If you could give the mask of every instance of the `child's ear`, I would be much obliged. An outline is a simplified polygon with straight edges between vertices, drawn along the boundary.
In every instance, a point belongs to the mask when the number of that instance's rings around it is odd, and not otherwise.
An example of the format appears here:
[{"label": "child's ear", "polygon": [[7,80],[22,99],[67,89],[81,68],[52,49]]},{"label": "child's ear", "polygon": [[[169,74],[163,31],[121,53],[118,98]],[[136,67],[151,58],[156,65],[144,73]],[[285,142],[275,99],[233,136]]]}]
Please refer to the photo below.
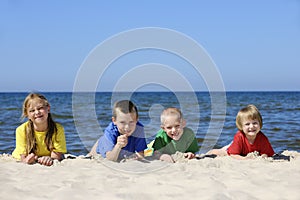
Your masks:
[{"label": "child's ear", "polygon": [[184,128],[186,125],[186,120],[184,118],[182,121],[182,127]]},{"label": "child's ear", "polygon": [[115,117],[112,117],[112,121],[116,126],[116,121]]}]

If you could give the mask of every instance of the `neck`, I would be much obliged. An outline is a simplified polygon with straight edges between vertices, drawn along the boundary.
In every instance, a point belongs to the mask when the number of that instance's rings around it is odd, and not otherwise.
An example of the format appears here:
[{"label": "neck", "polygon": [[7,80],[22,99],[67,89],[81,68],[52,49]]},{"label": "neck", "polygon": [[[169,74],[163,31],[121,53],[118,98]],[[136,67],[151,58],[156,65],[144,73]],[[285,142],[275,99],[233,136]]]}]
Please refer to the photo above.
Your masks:
[{"label": "neck", "polygon": [[251,145],[252,144],[253,144],[255,140],[256,136],[257,135],[253,136],[246,136],[246,137]]},{"label": "neck", "polygon": [[34,124],[34,127],[35,131],[41,132],[45,132],[48,128],[48,124],[47,123],[45,124]]}]

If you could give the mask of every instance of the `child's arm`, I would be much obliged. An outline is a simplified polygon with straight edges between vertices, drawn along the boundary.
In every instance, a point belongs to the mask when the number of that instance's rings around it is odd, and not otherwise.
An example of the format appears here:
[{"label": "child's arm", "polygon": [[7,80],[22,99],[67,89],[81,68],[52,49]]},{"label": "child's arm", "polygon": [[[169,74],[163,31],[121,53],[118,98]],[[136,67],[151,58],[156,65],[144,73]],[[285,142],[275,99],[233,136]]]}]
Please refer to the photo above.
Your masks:
[{"label": "child's arm", "polygon": [[251,158],[243,156],[236,154],[231,154],[230,157],[231,157],[238,160],[246,160]]},{"label": "child's arm", "polygon": [[51,155],[49,156],[42,156],[37,159],[38,163],[43,164],[41,165],[49,166],[53,165],[53,160],[56,159],[60,161],[63,160],[64,156],[64,154],[59,152],[51,152]]},{"label": "child's arm", "polygon": [[[259,153],[256,151],[249,153],[245,156],[243,156],[236,154],[231,154],[231,158],[232,157],[239,160],[243,160],[254,159],[258,156],[259,156]],[[264,154],[263,153],[262,157],[266,157],[268,155]]]},{"label": "child's arm", "polygon": [[188,153],[184,153],[185,158],[192,159],[195,157],[195,154],[191,152],[186,152]]},{"label": "child's arm", "polygon": [[173,163],[175,162],[171,155],[167,154],[163,154],[157,150],[155,150],[153,154],[153,156],[155,159],[159,159],[159,160],[168,162]]},{"label": "child's arm", "polygon": [[64,156],[64,154],[59,152],[51,152],[51,156],[49,156],[53,159],[56,159],[60,161],[63,160]]},{"label": "child's arm", "polygon": [[112,150],[113,151],[110,151],[106,152],[106,158],[109,160],[113,161],[117,161],[118,159],[119,154],[121,150],[121,148],[117,143]]},{"label": "child's arm", "polygon": [[37,157],[34,153],[30,153],[30,154],[26,156],[27,155],[22,154],[21,157],[21,161],[27,164],[34,164],[36,162],[37,158]]},{"label": "child's arm", "polygon": [[114,147],[111,151],[106,152],[106,158],[109,160],[113,161],[117,161],[119,156],[119,154],[122,148],[126,146],[128,142],[128,136],[126,135],[121,135],[119,136],[118,136],[116,145]]},{"label": "child's arm", "polygon": [[158,158],[162,161],[167,161],[165,162],[175,163],[175,162],[171,155],[167,154],[163,154]]},{"label": "child's arm", "polygon": [[139,151],[141,152],[136,152],[136,154],[139,159],[143,159],[144,157],[144,151]]},{"label": "child's arm", "polygon": [[93,146],[89,153],[88,152],[87,156],[96,156],[97,155],[97,151],[96,151],[98,144],[98,139],[95,144]]},{"label": "child's arm", "polygon": [[50,166],[53,165],[53,159],[49,156],[42,156],[41,158],[40,156],[37,160],[37,162],[41,164],[46,166]]}]

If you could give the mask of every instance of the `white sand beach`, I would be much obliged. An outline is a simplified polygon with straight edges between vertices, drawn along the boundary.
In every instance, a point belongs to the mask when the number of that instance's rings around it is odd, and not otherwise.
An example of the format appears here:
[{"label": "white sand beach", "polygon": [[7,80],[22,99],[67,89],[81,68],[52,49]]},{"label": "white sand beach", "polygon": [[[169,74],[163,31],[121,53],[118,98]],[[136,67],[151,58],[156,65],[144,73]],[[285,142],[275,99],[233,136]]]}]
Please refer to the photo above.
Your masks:
[{"label": "white sand beach", "polygon": [[98,158],[92,159],[83,159],[81,156],[74,159],[66,159],[61,162],[55,162],[53,166],[47,167],[39,164],[29,165],[17,162],[7,154],[0,155],[0,177],[1,189],[0,193],[1,199],[22,199],[26,200],[43,199],[152,199],[188,199],[192,198],[203,199],[294,199],[300,199],[300,153],[293,151],[286,151],[282,153],[291,158],[290,161],[286,160],[278,160],[264,159],[260,157],[252,160],[235,160],[229,157],[205,158],[197,160],[195,159],[171,164],[156,160],[148,163],[133,160],[120,163],[115,163]]}]

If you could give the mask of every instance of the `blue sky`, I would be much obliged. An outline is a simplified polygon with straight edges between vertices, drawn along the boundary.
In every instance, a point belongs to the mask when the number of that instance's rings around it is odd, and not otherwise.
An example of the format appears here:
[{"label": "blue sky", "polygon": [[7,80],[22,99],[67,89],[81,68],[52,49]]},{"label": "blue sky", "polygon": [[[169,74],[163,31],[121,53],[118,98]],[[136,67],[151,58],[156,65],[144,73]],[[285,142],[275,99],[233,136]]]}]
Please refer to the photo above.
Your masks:
[{"label": "blue sky", "polygon": [[[300,72],[300,0],[256,0],[246,1],[232,0],[224,1],[220,0],[208,1],[176,1],[172,0],[160,1],[156,0],[152,1],[60,1],[56,0],[36,1],[6,0],[0,2],[0,92],[54,91],[72,91],[78,71],[93,49],[108,39],[122,32],[143,27],[156,27],[173,30],[188,36],[202,46],[215,64],[222,78],[225,90],[230,91],[300,91],[300,86],[299,76]],[[160,63],[168,66],[184,76],[195,90],[206,90],[205,83],[201,77],[195,75],[193,68],[178,58],[161,51],[142,51],[127,55],[123,55],[105,72],[105,76],[99,81],[98,90],[112,90],[119,78],[137,66],[149,63]],[[165,73],[165,79],[169,78],[176,89],[176,80]],[[140,78],[146,77],[150,74],[141,74]],[[156,88],[150,85],[147,89]]]}]

